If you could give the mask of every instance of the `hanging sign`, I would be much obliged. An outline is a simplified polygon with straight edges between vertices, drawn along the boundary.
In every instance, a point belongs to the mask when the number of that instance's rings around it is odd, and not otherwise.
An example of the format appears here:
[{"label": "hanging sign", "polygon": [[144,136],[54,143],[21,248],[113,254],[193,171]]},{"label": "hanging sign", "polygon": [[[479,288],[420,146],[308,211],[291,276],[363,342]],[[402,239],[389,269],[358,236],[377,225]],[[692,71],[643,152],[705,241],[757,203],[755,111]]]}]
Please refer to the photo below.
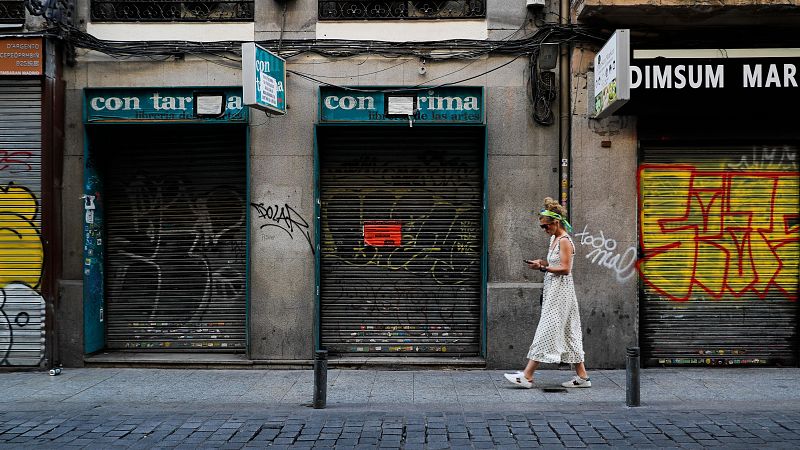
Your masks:
[{"label": "hanging sign", "polygon": [[254,43],[242,43],[242,69],[244,100],[245,105],[272,113],[281,114],[286,114],[286,104],[285,85],[286,75],[285,60],[266,49]]},{"label": "hanging sign", "polygon": [[197,88],[96,88],[85,89],[84,118],[85,123],[112,123],[127,122],[144,123],[151,122],[188,123],[248,123],[248,109],[242,105],[242,89],[238,87],[199,87]]},{"label": "hanging sign", "polygon": [[398,221],[366,221],[363,225],[363,232],[365,245],[375,247],[400,247],[402,239],[402,224]]},{"label": "hanging sign", "polygon": [[485,119],[483,87],[457,86],[405,91],[399,88],[361,87],[350,89],[322,86],[320,90],[320,122],[326,122],[407,123],[483,124]]},{"label": "hanging sign", "polygon": [[615,32],[594,58],[594,117],[599,119],[609,116],[627,102],[630,98],[630,34],[628,29],[622,29]]},{"label": "hanging sign", "polygon": [[36,38],[0,38],[0,76],[37,76],[43,74],[44,48],[43,38],[38,37]]}]

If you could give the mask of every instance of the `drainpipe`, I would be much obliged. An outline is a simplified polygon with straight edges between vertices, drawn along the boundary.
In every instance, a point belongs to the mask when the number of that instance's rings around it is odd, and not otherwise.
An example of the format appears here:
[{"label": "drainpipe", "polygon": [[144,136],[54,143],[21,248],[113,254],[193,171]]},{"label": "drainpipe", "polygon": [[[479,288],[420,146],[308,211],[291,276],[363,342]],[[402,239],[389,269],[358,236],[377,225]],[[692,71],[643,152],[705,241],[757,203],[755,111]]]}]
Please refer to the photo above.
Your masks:
[{"label": "drainpipe", "polygon": [[[571,160],[571,133],[570,86],[571,79],[570,64],[570,44],[565,42],[561,44],[559,66],[559,82],[560,86],[559,105],[559,173],[560,203],[567,208],[568,217],[572,218],[571,211],[571,201],[569,197]],[[560,20],[562,25],[570,25],[570,0],[560,0]]]}]

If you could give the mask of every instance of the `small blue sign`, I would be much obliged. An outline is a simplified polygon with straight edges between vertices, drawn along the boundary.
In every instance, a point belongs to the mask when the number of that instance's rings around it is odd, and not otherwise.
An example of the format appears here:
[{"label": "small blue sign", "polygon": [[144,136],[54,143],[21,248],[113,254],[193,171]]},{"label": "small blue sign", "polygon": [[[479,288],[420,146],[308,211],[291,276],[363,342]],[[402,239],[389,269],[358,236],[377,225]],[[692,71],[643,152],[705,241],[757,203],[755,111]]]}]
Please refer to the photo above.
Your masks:
[{"label": "small blue sign", "polygon": [[[242,99],[242,89],[238,87],[159,88],[85,88],[84,117],[85,123],[154,122],[187,123],[248,123],[248,109],[244,107]],[[215,117],[202,117],[197,115],[195,103],[197,96],[220,96],[222,104],[221,114]]]},{"label": "small blue sign", "polygon": [[285,91],[286,69],[285,60],[257,44],[251,42],[242,44],[242,69],[244,100],[245,105],[278,114],[286,114],[286,98]]},{"label": "small blue sign", "polygon": [[[362,122],[373,123],[410,122],[416,123],[481,124],[485,122],[483,87],[454,86],[405,91],[400,88],[369,88],[359,87],[352,90],[332,87],[320,87],[320,122]],[[374,90],[380,92],[368,92]]]}]

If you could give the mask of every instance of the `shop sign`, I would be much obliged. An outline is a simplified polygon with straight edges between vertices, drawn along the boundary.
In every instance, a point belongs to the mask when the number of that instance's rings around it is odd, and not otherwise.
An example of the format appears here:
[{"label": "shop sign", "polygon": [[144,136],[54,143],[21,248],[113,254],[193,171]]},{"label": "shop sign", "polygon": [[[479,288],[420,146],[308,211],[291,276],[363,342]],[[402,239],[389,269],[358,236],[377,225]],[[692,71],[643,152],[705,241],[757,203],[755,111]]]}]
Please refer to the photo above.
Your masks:
[{"label": "shop sign", "polygon": [[[84,118],[85,123],[112,123],[127,122],[142,123],[155,122],[182,123],[248,123],[248,109],[243,106],[241,87],[204,87],[198,88],[93,88],[85,89]],[[210,99],[218,98],[217,102],[220,112],[212,116],[208,114],[208,108],[201,105],[198,110],[199,99]]]},{"label": "shop sign", "polygon": [[364,242],[366,246],[377,247],[400,247],[402,239],[402,224],[398,221],[364,221],[363,228]]},{"label": "shop sign", "polygon": [[286,114],[286,98],[285,85],[286,75],[285,60],[266,49],[254,43],[242,43],[242,69],[244,100],[245,105],[273,113]]},{"label": "shop sign", "polygon": [[598,119],[609,116],[627,102],[630,96],[629,79],[630,51],[630,34],[628,29],[622,29],[615,32],[594,58],[594,112],[593,116]]},{"label": "shop sign", "polygon": [[730,58],[659,58],[633,59],[630,68],[631,102],[620,112],[624,114],[669,113],[716,113],[747,114],[757,111],[773,114],[794,111],[800,98],[800,57]]},{"label": "shop sign", "polygon": [[703,58],[667,59],[663,58],[634,60],[630,70],[631,89],[637,89],[636,94],[642,90],[665,90],[670,91],[685,90],[692,91],[712,89],[726,89],[730,90],[747,89],[757,90],[786,89],[797,89],[800,78],[798,71],[800,67],[800,58],[730,58],[708,59]]},{"label": "shop sign", "polygon": [[481,124],[485,121],[483,88],[455,86],[434,88],[419,90],[403,90],[399,88],[372,88],[360,87],[351,89],[331,87],[320,87],[320,122],[399,123],[403,124],[466,123]]},{"label": "shop sign", "polygon": [[44,48],[44,41],[40,36],[35,38],[0,38],[0,76],[37,76],[43,74]]}]

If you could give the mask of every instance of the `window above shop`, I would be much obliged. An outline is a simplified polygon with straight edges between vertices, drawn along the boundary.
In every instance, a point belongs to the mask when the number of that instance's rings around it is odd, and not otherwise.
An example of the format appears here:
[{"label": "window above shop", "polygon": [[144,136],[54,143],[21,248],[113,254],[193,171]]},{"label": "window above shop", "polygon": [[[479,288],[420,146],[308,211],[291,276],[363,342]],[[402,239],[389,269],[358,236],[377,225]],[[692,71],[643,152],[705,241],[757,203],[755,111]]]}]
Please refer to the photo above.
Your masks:
[{"label": "window above shop", "polygon": [[98,22],[243,22],[252,22],[254,18],[254,0],[235,0],[213,1],[191,0],[91,0],[91,22]]},{"label": "window above shop", "polygon": [[25,8],[22,0],[0,0],[0,24],[20,24],[25,22]]},{"label": "window above shop", "polygon": [[318,12],[319,20],[381,20],[404,19],[473,19],[484,18],[486,14],[486,0],[421,1],[359,1],[337,0],[319,0],[318,5]]}]

